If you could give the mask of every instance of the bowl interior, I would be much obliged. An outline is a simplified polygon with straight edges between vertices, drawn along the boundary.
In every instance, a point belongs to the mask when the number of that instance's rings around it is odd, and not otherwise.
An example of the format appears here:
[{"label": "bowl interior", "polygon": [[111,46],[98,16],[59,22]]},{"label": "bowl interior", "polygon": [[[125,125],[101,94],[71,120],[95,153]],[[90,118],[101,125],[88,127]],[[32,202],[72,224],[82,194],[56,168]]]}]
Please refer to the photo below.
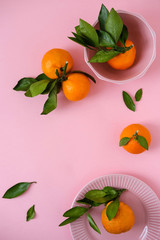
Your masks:
[{"label": "bowl interior", "polygon": [[[117,11],[121,17],[124,23],[128,28],[129,34],[129,39],[132,40],[136,48],[136,58],[134,63],[133,66],[126,70],[116,70],[112,68],[106,63],[93,63],[89,64],[92,69],[94,72],[99,78],[107,81],[107,79],[118,81],[122,81],[135,78],[136,77],[143,75],[151,61],[153,61],[154,57],[153,58],[154,44],[154,40],[152,31],[150,27],[146,22],[139,17],[122,11]],[[94,54],[94,52],[88,49],[86,49],[86,55],[88,59],[85,59],[88,61]],[[96,29],[99,29],[99,25],[98,22],[95,26]]]}]

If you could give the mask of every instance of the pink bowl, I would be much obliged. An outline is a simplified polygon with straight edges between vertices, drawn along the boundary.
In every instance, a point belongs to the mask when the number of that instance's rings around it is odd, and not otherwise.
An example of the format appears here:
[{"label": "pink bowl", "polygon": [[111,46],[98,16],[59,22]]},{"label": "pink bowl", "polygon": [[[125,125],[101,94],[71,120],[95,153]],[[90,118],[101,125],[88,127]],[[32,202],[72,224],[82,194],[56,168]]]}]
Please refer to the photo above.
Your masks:
[{"label": "pink bowl", "polygon": [[[89,59],[96,53],[90,50],[85,48],[84,53],[84,58],[86,62],[91,69],[99,79],[110,82],[120,84],[142,77],[146,72],[149,68],[153,62],[156,56],[156,37],[155,33],[151,27],[146,21],[143,17],[137,14],[121,10],[117,10],[122,19],[124,23],[128,28],[129,32],[129,39],[132,40],[135,45],[136,49],[136,59],[132,67],[126,70],[116,70],[112,68],[106,63],[88,63]],[[93,26],[97,29],[100,27],[97,20]]]}]

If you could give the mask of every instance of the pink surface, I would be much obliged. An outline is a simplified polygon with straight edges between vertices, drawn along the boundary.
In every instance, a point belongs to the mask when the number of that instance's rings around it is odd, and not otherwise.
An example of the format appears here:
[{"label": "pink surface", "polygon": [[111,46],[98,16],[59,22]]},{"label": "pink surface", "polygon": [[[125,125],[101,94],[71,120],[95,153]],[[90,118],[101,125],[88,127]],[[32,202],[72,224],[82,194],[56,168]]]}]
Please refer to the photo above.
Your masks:
[{"label": "pink surface", "polygon": [[[150,0],[132,1],[123,0],[119,1],[114,0],[103,2],[109,9],[112,7],[138,13],[144,17],[156,32],[157,38],[157,58],[144,77],[124,85],[116,85],[96,79],[97,85],[92,84],[88,97],[81,101],[73,103],[66,100],[61,92],[58,97],[58,108],[47,116],[40,116],[45,96],[36,97],[32,99],[24,97],[23,93],[13,91],[12,89],[20,78],[27,76],[36,77],[41,71],[41,60],[45,52],[52,48],[63,48],[69,51],[75,60],[74,69],[78,69],[92,73],[84,61],[83,48],[67,39],[78,23],[79,17],[91,23],[95,22],[102,2],[97,0],[79,1],[66,0],[60,1],[56,0],[14,1],[1,1],[0,14],[1,36],[0,40],[1,98],[1,123],[0,127],[1,137],[1,147],[0,176],[1,184],[0,191],[1,197],[7,189],[14,184],[21,181],[37,181],[38,183],[31,186],[27,193],[16,199],[9,200],[0,198],[1,221],[0,226],[0,240],[52,240],[71,240],[69,226],[59,228],[58,224],[63,220],[62,215],[70,206],[77,192],[92,179],[103,175],[115,173],[122,173],[135,176],[147,183],[156,193],[160,197],[159,185],[160,177],[159,173],[160,137],[160,119],[159,104],[160,98],[159,63],[160,59],[159,50],[160,45],[159,20],[159,10],[160,4],[159,0],[154,0],[154,5]],[[151,131],[152,141],[149,151],[136,156],[128,153],[118,146],[119,136],[123,128],[132,123],[142,123]],[[139,88],[143,88],[144,94],[142,100],[136,104],[136,113],[129,111],[124,105],[122,98],[122,90],[128,91],[132,97]],[[29,222],[25,221],[26,212],[34,203],[37,214],[35,219]],[[144,48],[147,47],[144,41]]]}]

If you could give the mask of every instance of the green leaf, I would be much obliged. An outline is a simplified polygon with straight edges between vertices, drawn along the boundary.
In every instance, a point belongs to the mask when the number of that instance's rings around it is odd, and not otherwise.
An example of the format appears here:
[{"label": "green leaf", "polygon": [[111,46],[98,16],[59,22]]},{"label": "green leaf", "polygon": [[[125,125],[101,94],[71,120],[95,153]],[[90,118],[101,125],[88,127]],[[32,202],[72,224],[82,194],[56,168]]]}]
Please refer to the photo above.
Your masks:
[{"label": "green leaf", "polygon": [[26,97],[32,97],[32,93],[31,95],[30,89],[28,89],[25,94]]},{"label": "green leaf", "polygon": [[135,99],[136,101],[140,101],[142,97],[143,92],[142,88],[138,90],[135,95]]},{"label": "green leaf", "polygon": [[[72,32],[72,33],[74,36],[77,42],[78,43],[85,47],[87,47],[87,45],[84,41],[81,35],[75,34],[77,33]],[[71,39],[72,41],[72,37],[68,37]]]},{"label": "green leaf", "polygon": [[121,139],[119,143],[119,146],[124,146],[129,142],[131,138],[125,137]]},{"label": "green leaf", "polygon": [[34,218],[35,216],[35,205],[33,205],[27,212],[26,221],[28,221]]},{"label": "green leaf", "polygon": [[[53,81],[49,82],[46,88],[41,94],[44,94],[42,95],[47,94],[52,90],[52,88],[53,82],[51,82]],[[56,81],[56,80],[55,79],[55,81]]]},{"label": "green leaf", "polygon": [[26,192],[26,191],[32,183],[37,183],[35,182],[21,182],[19,183],[18,183],[7,190],[3,196],[3,198],[11,199],[19,196],[25,192]]},{"label": "green leaf", "polygon": [[94,230],[100,234],[101,234],[101,233],[98,227],[93,219],[89,213],[87,213],[87,217],[90,225]]},{"label": "green leaf", "polygon": [[19,80],[17,84],[13,89],[17,91],[27,91],[29,89],[30,85],[36,82],[37,80],[33,78],[21,78],[23,79]]},{"label": "green leaf", "polygon": [[105,195],[107,194],[103,191],[98,189],[93,189],[95,190],[91,190],[86,193],[85,196],[87,198],[94,201],[94,198],[99,198],[107,196]]},{"label": "green leaf", "polygon": [[101,63],[106,62],[114,57],[120,53],[117,51],[111,50],[107,51],[101,50],[99,51],[88,61],[92,63],[97,62]]},{"label": "green leaf", "polygon": [[105,186],[103,190],[107,195],[111,195],[109,194],[113,195],[117,195],[117,190],[115,188],[108,186],[106,188]]},{"label": "green leaf", "polygon": [[124,53],[131,49],[133,46],[134,45],[129,45],[131,46],[127,47],[115,46],[114,49],[120,53]]},{"label": "green leaf", "polygon": [[135,105],[132,99],[128,93],[124,91],[123,91],[122,95],[123,93],[123,98],[124,102],[128,109],[132,110],[130,111],[135,111]]},{"label": "green leaf", "polygon": [[86,44],[79,39],[72,37],[68,37],[69,39],[85,47],[89,48]]},{"label": "green leaf", "polygon": [[114,194],[111,194],[106,196],[105,199],[106,200],[105,203],[107,203],[111,201],[111,200],[115,200],[117,198],[118,194],[118,193]]},{"label": "green leaf", "polygon": [[105,30],[111,35],[115,42],[116,44],[117,42],[118,41],[122,31],[123,27],[123,22],[121,18],[116,11],[112,8],[110,12],[106,22],[105,25]]},{"label": "green leaf", "polygon": [[60,224],[59,225],[59,226],[63,226],[68,224],[78,219],[79,218],[75,218],[71,217],[67,219]]},{"label": "green leaf", "polygon": [[123,27],[121,35],[119,41],[120,39],[120,41],[123,45],[124,47],[126,42],[126,41],[128,37],[128,30],[126,26],[127,25],[123,25]]},{"label": "green leaf", "polygon": [[107,18],[109,14],[109,13],[108,9],[103,5],[105,4],[102,4],[101,7],[98,18],[100,27],[101,30],[105,31],[105,25]]},{"label": "green leaf", "polygon": [[70,209],[63,214],[64,217],[68,217],[77,218],[81,216],[88,211],[88,208],[80,207],[81,206],[78,206],[74,207]]},{"label": "green leaf", "polygon": [[87,73],[82,71],[72,71],[72,73],[79,73],[83,74],[87,77],[91,79],[95,84],[96,82],[96,81],[94,77]]},{"label": "green leaf", "polygon": [[53,79],[51,79],[48,77],[43,73],[39,75],[36,77],[36,80],[40,81],[41,80],[50,80],[50,81],[47,86],[46,89],[40,94],[48,94],[51,90],[52,85],[53,81]]},{"label": "green leaf", "polygon": [[101,205],[101,203],[97,203],[93,201],[86,198],[84,198],[80,200],[75,201],[78,203],[86,205],[90,205],[96,207],[100,205]]},{"label": "green leaf", "polygon": [[117,192],[117,198],[119,198],[124,191],[127,191],[127,189],[118,189]]},{"label": "green leaf", "polygon": [[115,42],[114,41],[110,35],[110,34],[104,31],[100,30],[101,31],[97,31],[99,38],[99,45],[102,47],[114,47],[115,46]]},{"label": "green leaf", "polygon": [[77,43],[78,41],[80,45],[81,42],[81,45],[92,50],[92,48],[88,46],[94,46],[93,42],[89,39],[82,35],[79,35],[73,32],[72,33],[75,37],[77,39]]},{"label": "green leaf", "polygon": [[77,35],[82,36],[80,29],[80,25],[79,25],[75,27],[75,32],[76,30]]},{"label": "green leaf", "polygon": [[90,24],[85,21],[81,19],[80,20],[80,32],[86,37],[91,40],[94,44],[94,46],[98,46],[99,44],[98,36],[96,31]]},{"label": "green leaf", "polygon": [[148,150],[149,146],[148,148],[148,143],[146,139],[147,138],[142,137],[144,136],[137,135],[137,139],[139,144],[145,149]]},{"label": "green leaf", "polygon": [[86,193],[85,196],[86,198],[93,201],[97,203],[105,203],[107,200],[108,199],[105,192],[101,190],[95,189],[96,190],[91,190]]},{"label": "green leaf", "polygon": [[36,96],[40,94],[45,90],[47,86],[50,81],[51,80],[41,80],[37,82],[32,84],[29,89],[31,93],[32,97]]},{"label": "green leaf", "polygon": [[52,79],[51,79],[48,77],[43,73],[39,75],[36,77],[37,82],[38,81],[43,80],[54,80]]},{"label": "green leaf", "polygon": [[53,88],[49,94],[48,98],[44,105],[43,109],[43,113],[42,111],[41,115],[45,115],[49,113],[54,110],[57,106],[57,88],[55,88],[57,87]]},{"label": "green leaf", "polygon": [[110,222],[114,217],[115,217],[118,211],[119,207],[119,200],[117,197],[117,199],[110,203],[107,208],[106,210],[106,214]]}]

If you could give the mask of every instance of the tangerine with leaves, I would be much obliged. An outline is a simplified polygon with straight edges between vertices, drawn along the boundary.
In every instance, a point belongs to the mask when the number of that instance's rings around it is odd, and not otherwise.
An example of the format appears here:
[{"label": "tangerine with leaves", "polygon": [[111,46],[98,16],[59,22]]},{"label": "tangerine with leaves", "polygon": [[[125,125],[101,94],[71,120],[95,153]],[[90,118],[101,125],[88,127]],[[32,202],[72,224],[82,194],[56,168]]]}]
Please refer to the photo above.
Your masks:
[{"label": "tangerine with leaves", "polygon": [[106,212],[107,207],[112,203],[110,201],[106,206],[102,212],[101,218],[102,222],[102,223],[104,227],[107,231],[108,232],[114,234],[118,234],[129,231],[133,226],[135,222],[135,219],[134,214],[131,208],[126,204],[122,202],[119,203],[119,206],[118,211],[115,217],[110,220],[108,218]]},{"label": "tangerine with leaves", "polygon": [[88,77],[81,73],[72,73],[67,75],[67,80],[62,82],[62,89],[65,96],[68,100],[73,101],[77,101],[82,99],[86,97],[90,89],[90,82],[88,78]]},{"label": "tangerine with leaves", "polygon": [[67,61],[68,63],[68,64],[66,72],[72,71],[71,70],[73,66],[73,61],[72,57],[69,52],[63,49],[62,49],[54,48],[56,49],[52,49],[45,53],[42,60],[42,69],[44,74],[48,77],[52,79],[57,78],[56,71],[57,69],[60,74],[61,76],[63,72],[63,68],[65,65]]},{"label": "tangerine with leaves", "polygon": [[128,126],[122,131],[122,132],[120,136],[120,141],[119,145],[122,146],[123,146],[124,149],[130,153],[134,154],[138,154],[143,152],[149,148],[151,140],[151,136],[150,133],[147,128],[140,124],[132,124]]},{"label": "tangerine with leaves", "polygon": [[[136,54],[136,50],[135,46],[131,40],[127,39],[125,45],[127,47],[128,47],[132,46],[133,47],[124,53],[121,53],[109,60],[108,63],[112,68],[119,70],[123,70],[127,69],[132,66],[135,60]],[[119,42],[118,45],[120,46],[124,46]]]}]

